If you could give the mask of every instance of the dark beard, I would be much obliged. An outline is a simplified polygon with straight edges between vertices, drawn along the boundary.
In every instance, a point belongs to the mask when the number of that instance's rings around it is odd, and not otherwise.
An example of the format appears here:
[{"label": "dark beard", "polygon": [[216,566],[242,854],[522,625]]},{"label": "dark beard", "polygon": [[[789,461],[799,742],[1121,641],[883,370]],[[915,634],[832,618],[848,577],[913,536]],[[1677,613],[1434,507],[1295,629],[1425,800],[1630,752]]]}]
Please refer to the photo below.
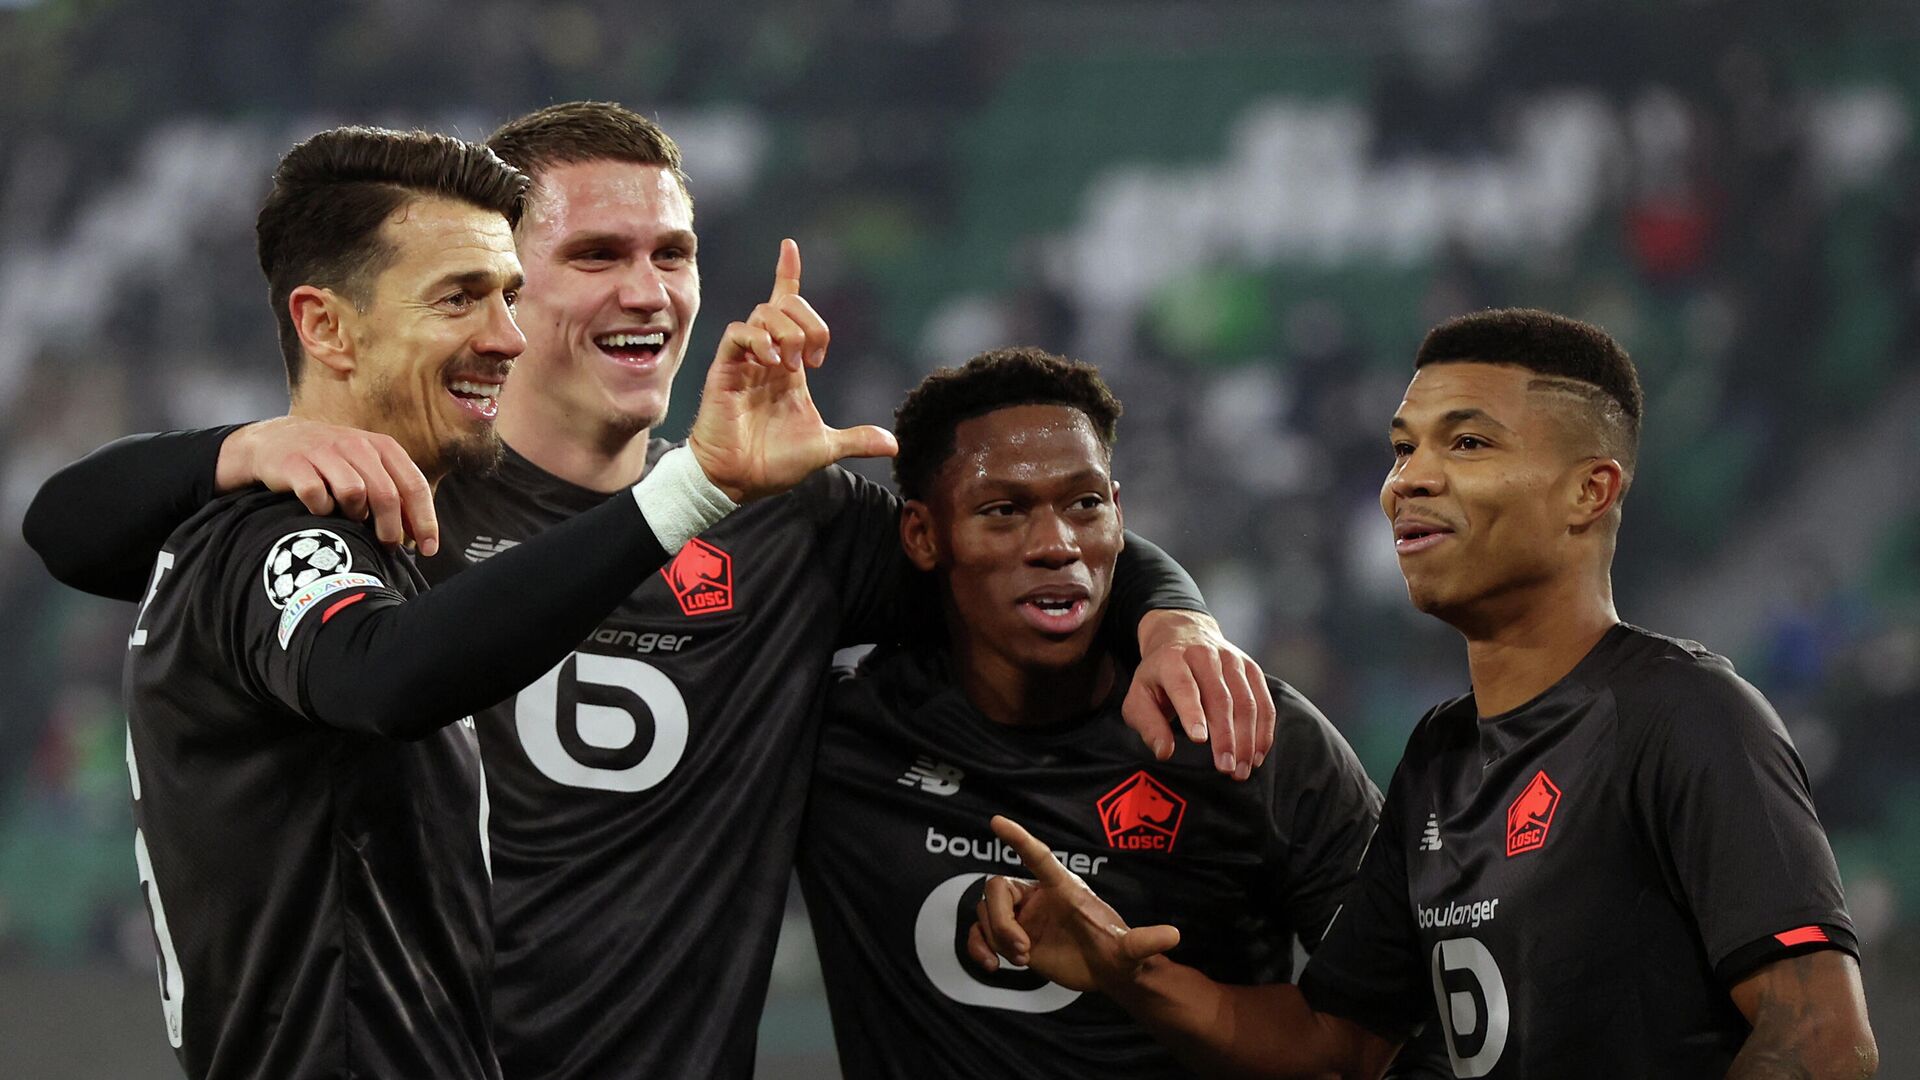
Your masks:
[{"label": "dark beard", "polygon": [[440,463],[448,476],[486,476],[496,470],[503,458],[503,443],[491,426],[485,434],[445,442],[439,448]]}]

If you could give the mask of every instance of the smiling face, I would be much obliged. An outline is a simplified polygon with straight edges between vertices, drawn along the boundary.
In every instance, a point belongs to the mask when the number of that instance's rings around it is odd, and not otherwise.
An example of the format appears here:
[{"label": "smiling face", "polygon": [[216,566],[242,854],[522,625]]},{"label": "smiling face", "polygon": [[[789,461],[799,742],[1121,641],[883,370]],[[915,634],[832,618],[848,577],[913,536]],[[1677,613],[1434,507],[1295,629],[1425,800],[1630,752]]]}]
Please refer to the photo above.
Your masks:
[{"label": "smiling face", "polygon": [[941,571],[954,615],[955,633],[965,637],[971,653],[992,652],[1019,668],[1060,668],[1080,661],[1091,647],[1110,592],[1114,563],[1123,544],[1121,516],[1109,470],[1109,455],[1085,413],[1064,405],[1023,405],[1004,408],[961,422],[955,429],[955,449],[936,474],[924,501],[909,502],[901,525],[909,556],[923,569]]},{"label": "smiling face", "polygon": [[585,431],[590,438],[621,442],[657,424],[665,417],[672,380],[682,361],[701,297],[691,203],[671,169],[598,159],[552,166],[540,172],[516,236],[528,283],[517,314],[529,341],[510,392],[512,421]]},{"label": "smiling face", "polygon": [[354,362],[346,386],[360,426],[393,436],[428,476],[489,467],[499,458],[499,443],[494,427],[499,391],[525,342],[513,319],[513,306],[522,280],[508,223],[501,214],[448,198],[426,197],[409,200],[381,226],[381,240],[393,251],[392,259],[372,282],[365,311],[343,314]]},{"label": "smiling face", "polygon": [[1561,395],[1539,389],[1534,373],[1515,365],[1451,362],[1419,368],[1390,426],[1394,463],[1381,490],[1381,506],[1392,524],[1396,552],[1414,607],[1459,626],[1506,600],[1571,573],[1591,571],[1590,559],[1611,557],[1611,545],[1608,521],[1595,526],[1618,500],[1620,466],[1585,452]]}]

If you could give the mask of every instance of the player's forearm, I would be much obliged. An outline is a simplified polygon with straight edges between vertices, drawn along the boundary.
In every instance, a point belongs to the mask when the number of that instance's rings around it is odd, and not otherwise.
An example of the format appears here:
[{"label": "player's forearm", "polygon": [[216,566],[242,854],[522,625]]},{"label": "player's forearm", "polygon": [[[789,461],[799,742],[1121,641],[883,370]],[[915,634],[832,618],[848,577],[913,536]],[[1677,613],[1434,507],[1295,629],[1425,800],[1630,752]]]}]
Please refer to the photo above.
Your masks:
[{"label": "player's forearm", "polygon": [[1197,969],[1157,956],[1146,963],[1131,984],[1111,990],[1109,995],[1147,1028],[1187,1066],[1201,1075],[1270,1078],[1377,1077],[1380,1067],[1360,1060],[1337,1022],[1315,1013],[1295,986],[1286,983],[1246,986],[1218,983]]},{"label": "player's forearm", "polygon": [[1877,1045],[1863,1020],[1858,1025],[1815,1006],[1791,1011],[1784,1008],[1762,1012],[1727,1075],[1729,1080],[1863,1080],[1876,1074],[1878,1063]]},{"label": "player's forearm", "polygon": [[1106,629],[1115,644],[1129,655],[1139,648],[1136,628],[1149,613],[1158,610],[1179,610],[1206,614],[1207,608],[1198,586],[1182,566],[1158,546],[1135,533],[1126,531],[1126,542],[1115,564],[1112,598],[1109,604]]},{"label": "player's forearm", "polygon": [[[320,722],[374,730],[398,738],[415,738],[514,695],[563,660],[618,604],[671,558],[661,534],[676,551],[700,519],[717,520],[723,510],[620,495],[472,568],[411,601],[363,611],[351,606],[316,638],[307,667],[307,710]],[[663,523],[663,517],[675,517],[681,532]]]},{"label": "player's forearm", "polygon": [[25,538],[55,578],[72,587],[109,598],[136,601],[141,598],[158,551],[172,532],[215,496],[215,474],[223,443],[237,426],[130,436],[107,444],[61,470],[43,484],[29,508],[22,529]]},{"label": "player's forearm", "polygon": [[1727,1075],[1728,1080],[1864,1080],[1878,1072],[1877,1048],[1872,1041],[1825,1041],[1781,1033],[1765,1036],[1757,1030],[1746,1042]]}]

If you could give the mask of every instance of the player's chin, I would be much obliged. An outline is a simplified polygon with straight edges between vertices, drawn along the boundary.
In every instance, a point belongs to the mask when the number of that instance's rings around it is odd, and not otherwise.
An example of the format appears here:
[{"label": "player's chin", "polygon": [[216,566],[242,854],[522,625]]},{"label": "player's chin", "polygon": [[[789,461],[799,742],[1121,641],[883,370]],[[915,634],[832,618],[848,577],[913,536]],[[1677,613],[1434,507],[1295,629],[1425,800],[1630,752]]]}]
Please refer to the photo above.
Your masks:
[{"label": "player's chin", "polygon": [[454,436],[444,440],[440,447],[441,460],[447,475],[466,476],[486,475],[499,467],[504,453],[503,444],[492,425],[488,424],[483,429]]}]

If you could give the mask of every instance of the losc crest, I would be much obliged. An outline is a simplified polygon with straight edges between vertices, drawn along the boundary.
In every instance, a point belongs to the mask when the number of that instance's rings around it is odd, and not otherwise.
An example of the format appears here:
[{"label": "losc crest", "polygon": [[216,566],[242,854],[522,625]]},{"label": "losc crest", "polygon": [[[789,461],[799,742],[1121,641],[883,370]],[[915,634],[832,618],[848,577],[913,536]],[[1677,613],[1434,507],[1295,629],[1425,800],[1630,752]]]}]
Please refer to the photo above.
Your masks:
[{"label": "losc crest", "polygon": [[733,588],[730,555],[723,550],[698,538],[690,540],[661,572],[667,581],[684,615],[692,616],[730,611],[733,607]]},{"label": "losc crest", "polygon": [[1170,851],[1176,839],[1186,808],[1186,800],[1143,770],[1135,773],[1101,798],[1097,805],[1103,827],[1111,847],[1121,850]]}]

